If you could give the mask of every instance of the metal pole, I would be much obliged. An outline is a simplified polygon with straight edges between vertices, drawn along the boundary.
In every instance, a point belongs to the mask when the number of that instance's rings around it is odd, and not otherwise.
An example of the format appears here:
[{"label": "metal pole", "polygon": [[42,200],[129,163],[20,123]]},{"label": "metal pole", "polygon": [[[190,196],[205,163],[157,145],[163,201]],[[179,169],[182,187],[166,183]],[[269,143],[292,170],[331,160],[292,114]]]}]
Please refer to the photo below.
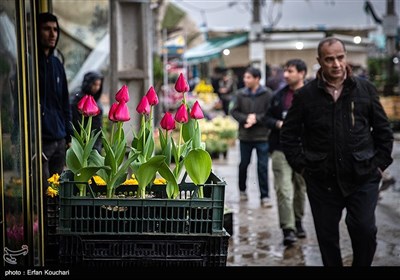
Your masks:
[{"label": "metal pole", "polygon": [[392,60],[396,54],[396,38],[397,34],[398,18],[395,12],[395,0],[387,0],[386,5],[387,10],[383,20],[383,30],[386,37],[386,48],[388,60],[387,63],[388,79],[384,87],[384,95],[386,96],[393,95],[394,93],[395,80],[394,75],[395,75],[394,70],[394,63]]},{"label": "metal pole", "polygon": [[162,34],[162,40],[163,44],[162,44],[163,64],[163,81],[162,92],[163,94],[161,95],[163,99],[161,103],[165,106],[164,110],[167,111],[169,110],[169,104],[166,104],[167,100],[168,100],[167,96],[169,91],[168,82],[168,71],[167,67],[168,63],[168,49],[166,45],[168,37],[167,34],[167,30],[168,29],[164,28]]},{"label": "metal pole", "polygon": [[253,0],[253,16],[251,24],[250,36],[249,41],[249,56],[250,64],[254,67],[259,68],[261,72],[261,84],[265,84],[265,53],[263,35],[263,31],[262,24],[260,20],[260,14],[261,0]]}]

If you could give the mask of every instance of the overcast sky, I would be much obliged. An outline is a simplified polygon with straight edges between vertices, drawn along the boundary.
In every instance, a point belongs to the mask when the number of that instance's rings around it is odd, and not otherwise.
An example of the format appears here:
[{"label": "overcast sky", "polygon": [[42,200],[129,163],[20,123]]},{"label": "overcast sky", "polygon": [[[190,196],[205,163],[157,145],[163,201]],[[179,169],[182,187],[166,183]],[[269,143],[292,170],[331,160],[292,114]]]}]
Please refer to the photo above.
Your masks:
[{"label": "overcast sky", "polygon": [[[282,4],[273,4],[273,0],[266,0],[261,13],[262,22],[264,27],[270,27],[272,22],[274,27],[279,29],[288,28],[297,28],[340,27],[355,28],[377,26],[372,17],[367,15],[364,10],[365,0],[282,0]],[[249,28],[252,16],[251,7],[252,0],[169,0],[191,15],[199,28],[205,21],[209,29],[222,29]],[[370,0],[375,10],[377,16],[381,18],[386,14],[386,0]],[[395,0],[396,15],[400,15],[400,0]]]}]

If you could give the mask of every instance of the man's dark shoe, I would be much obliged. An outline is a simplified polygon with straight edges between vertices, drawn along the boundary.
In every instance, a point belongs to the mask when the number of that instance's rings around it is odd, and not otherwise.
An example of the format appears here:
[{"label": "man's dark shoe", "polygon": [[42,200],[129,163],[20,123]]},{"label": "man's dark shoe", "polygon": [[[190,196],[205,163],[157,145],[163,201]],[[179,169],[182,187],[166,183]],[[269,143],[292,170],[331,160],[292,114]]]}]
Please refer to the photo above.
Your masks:
[{"label": "man's dark shoe", "polygon": [[288,229],[283,229],[283,236],[284,234],[283,245],[285,246],[289,246],[296,242],[297,240],[294,230]]},{"label": "man's dark shoe", "polygon": [[306,234],[302,226],[302,222],[300,221],[296,221],[295,226],[296,224],[296,236],[299,238],[306,238]]}]

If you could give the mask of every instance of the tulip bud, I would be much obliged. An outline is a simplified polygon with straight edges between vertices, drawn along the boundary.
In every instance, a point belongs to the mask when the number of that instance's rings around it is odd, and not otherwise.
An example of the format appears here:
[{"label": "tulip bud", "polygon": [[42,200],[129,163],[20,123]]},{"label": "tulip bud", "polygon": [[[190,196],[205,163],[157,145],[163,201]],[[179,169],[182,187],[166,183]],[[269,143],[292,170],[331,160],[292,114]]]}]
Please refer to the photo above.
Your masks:
[{"label": "tulip bud", "polygon": [[115,99],[119,102],[122,102],[127,103],[129,100],[129,94],[128,87],[125,85],[123,85],[120,90],[116,93]]},{"label": "tulip bud", "polygon": [[114,118],[118,121],[125,122],[130,120],[130,116],[129,109],[125,102],[120,102],[119,104],[118,102],[116,109],[115,108]]},{"label": "tulip bud", "polygon": [[99,114],[100,113],[100,109],[98,108],[97,104],[92,95],[87,95],[87,97],[82,109],[82,114],[85,116],[95,116]]},{"label": "tulip bud", "polygon": [[197,102],[199,101],[196,101],[193,106],[190,113],[191,118],[196,119],[200,119],[204,118],[204,115],[201,108],[199,103]]},{"label": "tulip bud", "polygon": [[136,108],[136,110],[139,114],[143,114],[147,115],[150,114],[150,107],[149,102],[146,96],[143,96],[141,100]]},{"label": "tulip bud", "polygon": [[168,131],[171,130],[175,129],[175,120],[173,118],[171,113],[170,112],[166,112],[163,118],[161,119],[160,124],[162,128]]},{"label": "tulip bud", "polygon": [[158,97],[152,85],[147,92],[146,95],[147,98],[150,106],[153,106],[158,104],[159,102]]},{"label": "tulip bud", "polygon": [[185,104],[181,104],[181,105],[178,109],[175,115],[175,120],[180,123],[187,123],[188,121],[188,115],[187,111],[186,106]]},{"label": "tulip bud", "polygon": [[183,93],[188,91],[189,90],[189,86],[188,86],[187,82],[182,73],[181,72],[175,84],[175,90],[180,93]]},{"label": "tulip bud", "polygon": [[77,105],[77,108],[79,112],[83,114],[83,111],[84,105],[88,97],[88,96],[86,93],[80,100]]},{"label": "tulip bud", "polygon": [[113,103],[111,107],[110,108],[108,116],[109,120],[114,121],[112,122],[117,122],[117,119],[116,121],[114,114],[115,116],[115,112],[118,105],[118,103]]}]

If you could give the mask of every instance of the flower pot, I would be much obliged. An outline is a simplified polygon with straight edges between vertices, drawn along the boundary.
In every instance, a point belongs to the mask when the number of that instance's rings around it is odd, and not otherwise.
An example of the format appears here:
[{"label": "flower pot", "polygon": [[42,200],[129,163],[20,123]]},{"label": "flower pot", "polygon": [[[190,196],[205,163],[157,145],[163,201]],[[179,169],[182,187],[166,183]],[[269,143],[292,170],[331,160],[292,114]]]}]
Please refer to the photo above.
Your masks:
[{"label": "flower pot", "polygon": [[[203,188],[204,198],[195,197],[199,188],[192,183],[184,181],[180,183],[180,194],[178,199],[167,199],[166,185],[153,185],[148,190],[154,197],[143,199],[135,198],[99,198],[95,195],[99,191],[87,184],[88,196],[79,196],[79,191],[74,181],[72,172],[66,171],[61,175],[60,188],[60,219],[59,234],[140,234],[144,233],[149,234],[220,234],[223,230],[223,218],[225,187],[226,183],[212,173]],[[137,186],[122,186],[116,189],[116,196],[123,194],[137,191]]]}]

